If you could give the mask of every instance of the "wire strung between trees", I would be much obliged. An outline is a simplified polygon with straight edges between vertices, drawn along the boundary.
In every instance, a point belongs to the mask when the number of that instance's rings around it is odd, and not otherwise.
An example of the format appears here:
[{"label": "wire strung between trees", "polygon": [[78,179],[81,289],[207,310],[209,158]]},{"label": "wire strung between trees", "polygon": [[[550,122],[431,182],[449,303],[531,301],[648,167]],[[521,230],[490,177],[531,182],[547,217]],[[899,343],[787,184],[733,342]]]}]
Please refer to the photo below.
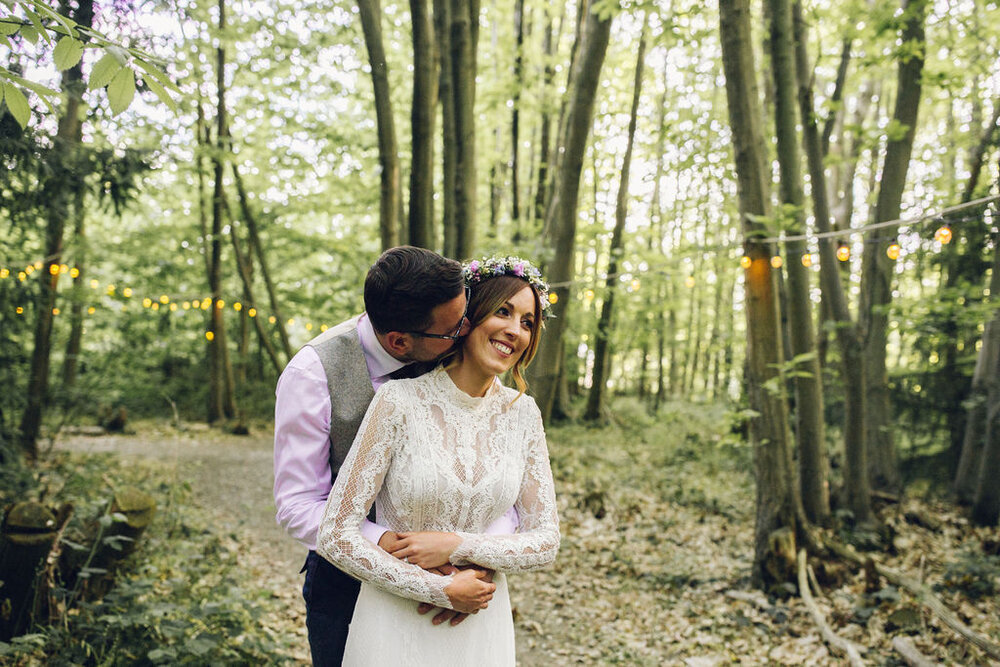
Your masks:
[{"label": "wire strung between trees", "polygon": [[863,233],[873,230],[896,226],[906,226],[915,225],[930,220],[942,218],[952,213],[986,204],[1000,199],[1000,195],[993,195],[949,207],[932,214],[928,214],[909,220],[899,219],[874,223],[861,227],[810,234],[803,234],[788,236],[770,237],[752,240],[756,243],[764,243],[819,239],[846,236],[858,233]]}]

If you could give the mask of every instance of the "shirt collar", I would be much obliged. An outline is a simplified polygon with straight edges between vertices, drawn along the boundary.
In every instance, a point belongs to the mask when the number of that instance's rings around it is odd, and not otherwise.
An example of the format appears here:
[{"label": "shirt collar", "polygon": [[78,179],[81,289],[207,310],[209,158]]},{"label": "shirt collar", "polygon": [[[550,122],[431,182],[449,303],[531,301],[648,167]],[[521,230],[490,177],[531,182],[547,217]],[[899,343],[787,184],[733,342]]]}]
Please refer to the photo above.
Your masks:
[{"label": "shirt collar", "polygon": [[403,367],[406,363],[391,356],[383,347],[379,341],[367,314],[363,313],[360,317],[357,326],[359,339],[364,355],[370,378],[374,379],[390,374]]}]

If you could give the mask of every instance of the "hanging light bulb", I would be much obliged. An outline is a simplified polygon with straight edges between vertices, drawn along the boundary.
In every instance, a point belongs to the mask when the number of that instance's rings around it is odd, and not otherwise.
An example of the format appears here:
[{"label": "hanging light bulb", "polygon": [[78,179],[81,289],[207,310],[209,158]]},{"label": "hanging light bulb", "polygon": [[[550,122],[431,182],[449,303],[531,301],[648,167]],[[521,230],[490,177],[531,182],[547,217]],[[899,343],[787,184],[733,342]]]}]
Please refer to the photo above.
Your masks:
[{"label": "hanging light bulb", "polygon": [[850,258],[850,250],[848,246],[844,244],[838,246],[836,253],[837,259],[842,262],[847,262]]},{"label": "hanging light bulb", "polygon": [[632,280],[631,285],[632,290],[635,291],[639,290],[641,285],[640,280],[636,278]]},{"label": "hanging light bulb", "polygon": [[92,315],[96,313],[96,308],[93,306],[92,306],[88,308],[88,314]]},{"label": "hanging light bulb", "polygon": [[205,336],[208,341],[213,341],[214,339],[214,332],[212,331],[206,331]]},{"label": "hanging light bulb", "polygon": [[132,288],[128,287],[125,287],[122,292],[123,296],[124,296],[128,298],[132,296],[133,292]]},{"label": "hanging light bulb", "polygon": [[548,294],[548,299],[551,305],[557,303],[558,299],[559,298],[557,293],[553,292],[552,292]]},{"label": "hanging light bulb", "polygon": [[685,283],[686,287],[691,288],[695,287],[696,282],[694,277],[692,276],[688,276],[685,281]]},{"label": "hanging light bulb", "polygon": [[783,266],[783,260],[778,254],[772,257],[770,262],[773,268],[778,269]]},{"label": "hanging light bulb", "polygon": [[947,244],[951,241],[953,236],[952,231],[949,226],[943,225],[936,231],[934,236],[935,240],[943,245]]},{"label": "hanging light bulb", "polygon": [[248,309],[248,313],[249,317],[256,317],[257,313],[257,310],[252,307]]},{"label": "hanging light bulb", "polygon": [[60,266],[56,264],[53,264],[49,265],[49,273],[52,275],[58,275],[60,272]]},{"label": "hanging light bulb", "polygon": [[6,279],[10,274],[9,270],[6,268],[2,268],[4,269],[0,269],[0,279]]},{"label": "hanging light bulb", "polygon": [[740,258],[740,266],[744,269],[748,269],[752,266],[752,261],[750,257],[745,255]]},{"label": "hanging light bulb", "polygon": [[886,250],[886,254],[890,260],[896,261],[900,254],[900,248],[899,244],[894,242],[888,246]]},{"label": "hanging light bulb", "polygon": [[170,302],[169,296],[165,295],[161,295],[159,298],[159,302],[162,304],[166,304]]},{"label": "hanging light bulb", "polygon": [[98,289],[100,284],[98,280],[96,279],[91,279],[90,284],[91,289]]},{"label": "hanging light bulb", "polygon": [[152,304],[152,300],[148,297],[147,297],[142,300],[142,304],[144,308],[150,308]]},{"label": "hanging light bulb", "polygon": [[812,266],[813,262],[812,256],[809,252],[802,255],[801,260],[802,265],[807,268]]},{"label": "hanging light bulb", "polygon": [[71,277],[71,278],[75,279],[79,277],[80,273],[79,269],[75,267],[72,267],[69,272]]},{"label": "hanging light bulb", "polygon": [[593,300],[595,297],[595,293],[593,289],[589,289],[585,292],[584,296],[586,300]]}]

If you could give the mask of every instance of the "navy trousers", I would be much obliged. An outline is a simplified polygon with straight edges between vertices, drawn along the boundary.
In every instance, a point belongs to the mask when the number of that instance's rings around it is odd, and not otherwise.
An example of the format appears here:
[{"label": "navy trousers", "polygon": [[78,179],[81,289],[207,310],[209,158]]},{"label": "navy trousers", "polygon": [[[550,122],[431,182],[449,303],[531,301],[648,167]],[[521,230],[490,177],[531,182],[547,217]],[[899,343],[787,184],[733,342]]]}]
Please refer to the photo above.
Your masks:
[{"label": "navy trousers", "polygon": [[313,664],[318,667],[341,667],[349,626],[360,589],[360,582],[339,570],[314,551],[310,551],[303,568],[305,575],[303,594],[306,606],[306,621]]}]

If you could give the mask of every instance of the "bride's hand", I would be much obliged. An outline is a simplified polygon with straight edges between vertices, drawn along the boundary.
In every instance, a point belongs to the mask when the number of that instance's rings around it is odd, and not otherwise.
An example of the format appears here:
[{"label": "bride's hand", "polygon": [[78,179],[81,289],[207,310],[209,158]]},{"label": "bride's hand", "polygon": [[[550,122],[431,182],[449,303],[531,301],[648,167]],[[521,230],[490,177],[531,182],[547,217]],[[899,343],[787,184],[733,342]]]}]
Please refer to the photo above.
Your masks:
[{"label": "bride's hand", "polygon": [[457,534],[430,531],[397,533],[397,540],[393,546],[391,554],[395,557],[417,565],[425,569],[440,567],[448,563],[451,555],[461,542],[461,538]]},{"label": "bride's hand", "polygon": [[455,610],[464,613],[475,613],[482,609],[486,609],[496,589],[496,585],[483,580],[485,574],[482,570],[471,569],[459,571],[454,577],[451,582],[444,590]]}]

